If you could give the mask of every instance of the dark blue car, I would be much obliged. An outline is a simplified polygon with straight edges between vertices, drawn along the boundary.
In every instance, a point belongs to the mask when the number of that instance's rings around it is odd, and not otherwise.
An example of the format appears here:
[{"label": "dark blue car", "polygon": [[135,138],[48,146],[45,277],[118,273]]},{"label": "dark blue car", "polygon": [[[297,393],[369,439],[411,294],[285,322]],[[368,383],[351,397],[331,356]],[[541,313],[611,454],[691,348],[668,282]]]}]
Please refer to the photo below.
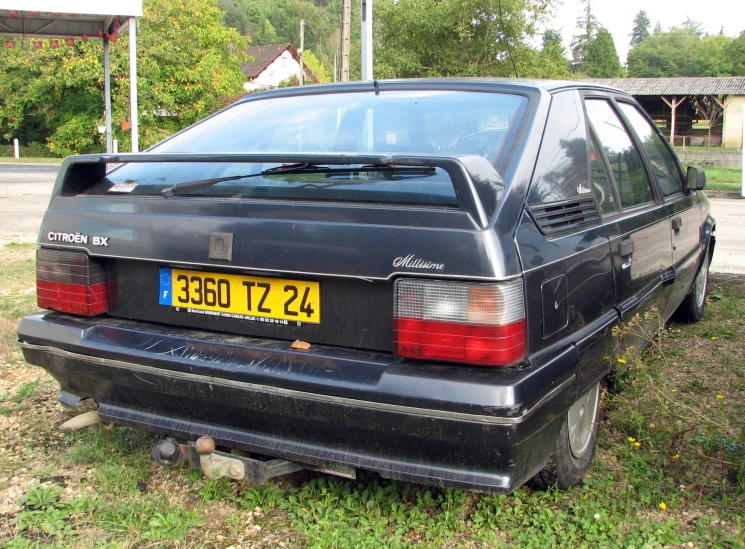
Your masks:
[{"label": "dark blue car", "polygon": [[536,486],[578,484],[592,463],[602,387],[619,358],[643,347],[646,340],[612,329],[626,322],[651,332],[674,314],[690,322],[702,317],[715,229],[700,168],[683,169],[668,143],[631,97],[617,90],[574,82],[458,79],[356,83],[292,88],[251,95],[139,155],[80,155],[64,161],[38,238],[37,301],[48,311],[22,319],[18,338],[27,362],[45,368],[61,384],[60,402],[71,407],[92,398],[102,419],[164,433],[152,455],[163,464],[187,460],[210,475],[258,481],[303,467],[352,477],[359,468],[390,478],[484,491],[512,491],[531,478]]}]

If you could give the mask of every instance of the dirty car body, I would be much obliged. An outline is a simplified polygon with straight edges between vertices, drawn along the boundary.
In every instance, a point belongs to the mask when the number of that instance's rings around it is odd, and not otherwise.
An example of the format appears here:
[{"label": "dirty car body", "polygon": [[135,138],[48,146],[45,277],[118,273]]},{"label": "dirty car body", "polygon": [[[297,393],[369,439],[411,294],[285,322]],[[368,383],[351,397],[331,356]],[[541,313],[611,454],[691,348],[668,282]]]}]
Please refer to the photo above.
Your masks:
[{"label": "dirty car body", "polygon": [[557,441],[565,437],[580,478],[589,465],[596,430],[597,386],[633,341],[619,340],[611,328],[653,309],[667,320],[701,284],[713,245],[713,223],[706,198],[684,172],[668,146],[630,97],[616,90],[576,83],[493,80],[428,80],[345,84],[286,89],[252,95],[139,155],[90,155],[65,159],[38,237],[37,284],[40,305],[51,310],[22,319],[18,336],[27,362],[44,367],[61,385],[60,402],[70,406],[93,398],[103,420],[151,429],[187,442],[206,435],[218,445],[326,469],[366,469],[388,478],[486,491],[512,491],[556,460]]}]

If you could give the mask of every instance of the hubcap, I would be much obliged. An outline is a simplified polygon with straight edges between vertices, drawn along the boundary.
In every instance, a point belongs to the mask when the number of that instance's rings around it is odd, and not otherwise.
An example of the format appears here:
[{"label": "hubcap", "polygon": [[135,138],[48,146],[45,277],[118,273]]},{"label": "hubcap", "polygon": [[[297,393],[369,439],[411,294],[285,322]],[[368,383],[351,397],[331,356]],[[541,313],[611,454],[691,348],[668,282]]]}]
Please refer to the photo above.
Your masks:
[{"label": "hubcap", "polygon": [[699,309],[703,304],[705,298],[705,294],[708,276],[708,267],[709,259],[707,254],[703,262],[695,282],[695,295],[696,305]]},{"label": "hubcap", "polygon": [[582,457],[590,450],[592,441],[592,435],[594,428],[594,424],[599,397],[599,383],[594,386],[582,396],[569,408],[567,416],[567,424],[569,440],[569,445],[573,456],[578,459]]}]

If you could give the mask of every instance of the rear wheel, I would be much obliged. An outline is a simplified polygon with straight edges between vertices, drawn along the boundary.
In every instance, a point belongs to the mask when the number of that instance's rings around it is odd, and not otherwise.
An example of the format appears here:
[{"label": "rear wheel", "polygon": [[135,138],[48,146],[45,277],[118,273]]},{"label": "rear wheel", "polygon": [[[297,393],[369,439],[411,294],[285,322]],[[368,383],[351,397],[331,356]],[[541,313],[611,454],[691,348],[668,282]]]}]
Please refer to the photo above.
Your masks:
[{"label": "rear wheel", "polygon": [[599,381],[577,399],[567,412],[550,458],[547,464],[531,479],[530,483],[534,488],[545,489],[554,484],[563,489],[580,483],[589,469],[594,455],[596,439],[599,426],[600,412],[600,386]]},{"label": "rear wheel", "polygon": [[703,316],[706,303],[706,296],[708,292],[709,255],[707,251],[694,281],[692,288],[675,313],[675,320],[692,323],[700,320]]}]

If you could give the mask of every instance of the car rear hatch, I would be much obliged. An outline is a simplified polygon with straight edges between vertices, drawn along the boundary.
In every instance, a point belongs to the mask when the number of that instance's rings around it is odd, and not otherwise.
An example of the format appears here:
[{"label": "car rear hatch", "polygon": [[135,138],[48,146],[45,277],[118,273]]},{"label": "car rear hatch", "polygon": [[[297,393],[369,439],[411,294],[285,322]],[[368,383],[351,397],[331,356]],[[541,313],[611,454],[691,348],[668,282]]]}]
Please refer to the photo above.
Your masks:
[{"label": "car rear hatch", "polygon": [[[90,274],[107,279],[105,312],[110,316],[220,332],[390,352],[393,348],[394,280],[403,277],[496,281],[516,276],[519,270],[509,234],[501,235],[490,225],[506,187],[492,165],[482,157],[280,154],[147,154],[133,155],[91,155],[68,158],[63,165],[40,234],[39,279],[54,279],[55,261],[71,261],[66,256],[50,255],[45,248],[86,254]],[[455,189],[455,204],[435,205],[272,199],[241,199],[206,196],[138,196],[120,192],[92,195],[84,191],[106,176],[106,166],[120,163],[176,166],[222,163],[256,163],[409,167],[420,167],[444,171]],[[254,302],[250,311],[235,304],[242,299]]]}]

